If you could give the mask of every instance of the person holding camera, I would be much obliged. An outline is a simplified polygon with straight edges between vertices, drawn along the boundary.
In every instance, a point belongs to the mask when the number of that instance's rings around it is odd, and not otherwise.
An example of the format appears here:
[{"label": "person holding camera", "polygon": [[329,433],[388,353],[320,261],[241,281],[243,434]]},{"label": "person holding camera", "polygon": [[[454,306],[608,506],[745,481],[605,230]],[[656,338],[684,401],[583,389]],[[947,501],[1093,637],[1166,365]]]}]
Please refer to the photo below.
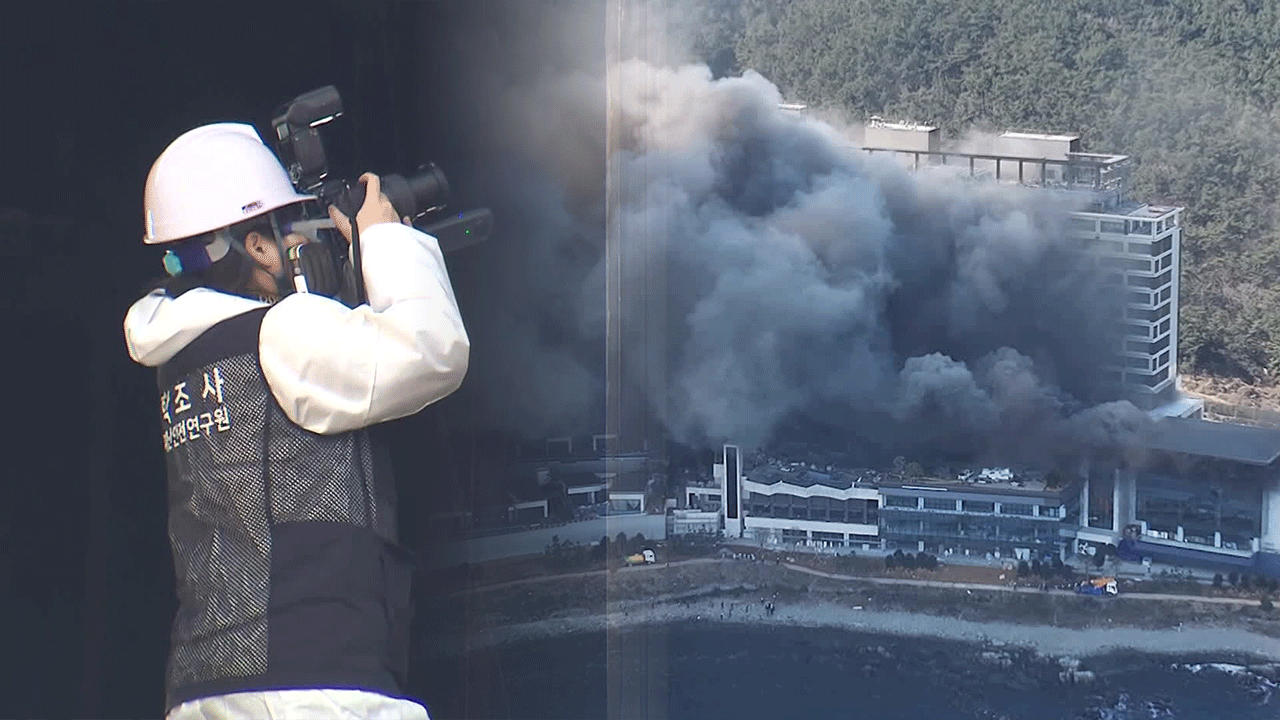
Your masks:
[{"label": "person holding camera", "polygon": [[[437,240],[400,218],[373,173],[361,176],[366,198],[355,215],[367,301],[352,307],[297,283],[299,249],[316,239],[296,231],[321,214],[315,197],[298,192],[276,156],[250,125],[219,123],[191,130],[173,141],[152,165],[145,186],[145,245],[164,247],[167,278],[130,307],[123,324],[131,359],[157,372],[163,450],[168,473],[169,527],[178,598],[166,675],[166,718],[347,718],[426,719],[427,709],[406,695],[412,560],[398,541],[395,488],[385,448],[369,430],[380,423],[410,415],[456,391],[467,372],[470,344]],[[353,221],[331,206],[327,215],[349,244]]]}]

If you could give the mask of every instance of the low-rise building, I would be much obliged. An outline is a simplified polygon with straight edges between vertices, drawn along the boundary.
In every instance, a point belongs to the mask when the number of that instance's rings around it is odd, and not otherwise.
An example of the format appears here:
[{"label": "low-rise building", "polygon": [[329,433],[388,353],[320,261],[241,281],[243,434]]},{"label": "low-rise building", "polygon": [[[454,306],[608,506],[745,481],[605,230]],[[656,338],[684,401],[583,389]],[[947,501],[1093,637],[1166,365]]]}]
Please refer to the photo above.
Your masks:
[{"label": "low-rise building", "polygon": [[967,472],[956,478],[881,479],[878,490],[882,499],[881,530],[887,550],[925,551],[942,556],[957,554],[1025,559],[1061,557],[1064,547],[1061,530],[1067,514],[1068,499],[1078,491],[1074,484],[1067,487],[1051,487],[1044,476],[1017,475],[1007,469],[990,469],[977,472]]},{"label": "low-rise building", "polygon": [[743,478],[744,510],[742,537],[756,539],[766,544],[797,543],[826,547],[880,547],[880,496],[876,487],[863,484],[859,476],[838,472],[825,472],[812,468],[778,463],[762,465],[748,470]]},{"label": "low-rise building", "polygon": [[1079,490],[1078,506],[1086,509],[1075,531],[1077,545],[1128,545],[1128,552],[1168,564],[1251,571],[1280,577],[1280,429],[1180,418],[1161,419],[1146,442],[1146,455],[1137,467],[1090,467]]}]

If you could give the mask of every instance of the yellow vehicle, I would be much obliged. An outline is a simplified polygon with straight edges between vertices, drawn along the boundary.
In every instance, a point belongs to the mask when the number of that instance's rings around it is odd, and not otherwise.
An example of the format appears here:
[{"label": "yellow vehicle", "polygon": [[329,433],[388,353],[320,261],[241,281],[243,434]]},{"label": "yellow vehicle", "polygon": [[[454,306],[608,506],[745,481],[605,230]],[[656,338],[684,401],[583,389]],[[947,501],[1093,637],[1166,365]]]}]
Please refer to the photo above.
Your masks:
[{"label": "yellow vehicle", "polygon": [[637,565],[652,564],[656,563],[656,555],[652,549],[645,549],[639,553],[627,556],[625,559],[627,565]]}]

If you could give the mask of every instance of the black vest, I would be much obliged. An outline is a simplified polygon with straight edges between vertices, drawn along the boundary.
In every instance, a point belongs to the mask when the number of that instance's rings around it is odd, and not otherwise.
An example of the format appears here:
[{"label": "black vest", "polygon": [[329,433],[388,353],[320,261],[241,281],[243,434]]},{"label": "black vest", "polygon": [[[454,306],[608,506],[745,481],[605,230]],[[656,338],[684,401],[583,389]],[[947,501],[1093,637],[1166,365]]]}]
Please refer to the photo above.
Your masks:
[{"label": "black vest", "polygon": [[173,628],[166,686],[167,710],[191,699],[244,691],[310,688],[363,689],[403,698],[408,659],[411,561],[397,542],[395,495],[387,454],[366,429],[329,436],[312,433],[291,422],[272,396],[261,370],[257,341],[265,308],[233,317],[212,327],[157,370],[169,492],[169,533],[174,557],[179,605]]}]

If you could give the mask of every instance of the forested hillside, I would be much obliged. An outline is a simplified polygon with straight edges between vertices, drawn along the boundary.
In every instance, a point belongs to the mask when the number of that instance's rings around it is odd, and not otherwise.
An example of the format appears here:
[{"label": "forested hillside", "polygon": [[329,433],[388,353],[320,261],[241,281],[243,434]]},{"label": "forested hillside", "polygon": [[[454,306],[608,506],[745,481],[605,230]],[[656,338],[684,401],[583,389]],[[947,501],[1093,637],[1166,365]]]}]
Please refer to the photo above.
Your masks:
[{"label": "forested hillside", "polygon": [[1277,222],[1280,163],[1280,0],[704,0],[699,51],[719,74],[754,69],[778,85],[787,99],[839,110],[858,121],[874,114],[937,124],[952,136],[974,128],[1081,132],[1085,151],[1125,153],[1136,160],[1133,196],[1153,203],[1185,205],[1181,326],[1181,371],[1234,377],[1256,384],[1273,384],[1280,374],[1280,226]]}]

